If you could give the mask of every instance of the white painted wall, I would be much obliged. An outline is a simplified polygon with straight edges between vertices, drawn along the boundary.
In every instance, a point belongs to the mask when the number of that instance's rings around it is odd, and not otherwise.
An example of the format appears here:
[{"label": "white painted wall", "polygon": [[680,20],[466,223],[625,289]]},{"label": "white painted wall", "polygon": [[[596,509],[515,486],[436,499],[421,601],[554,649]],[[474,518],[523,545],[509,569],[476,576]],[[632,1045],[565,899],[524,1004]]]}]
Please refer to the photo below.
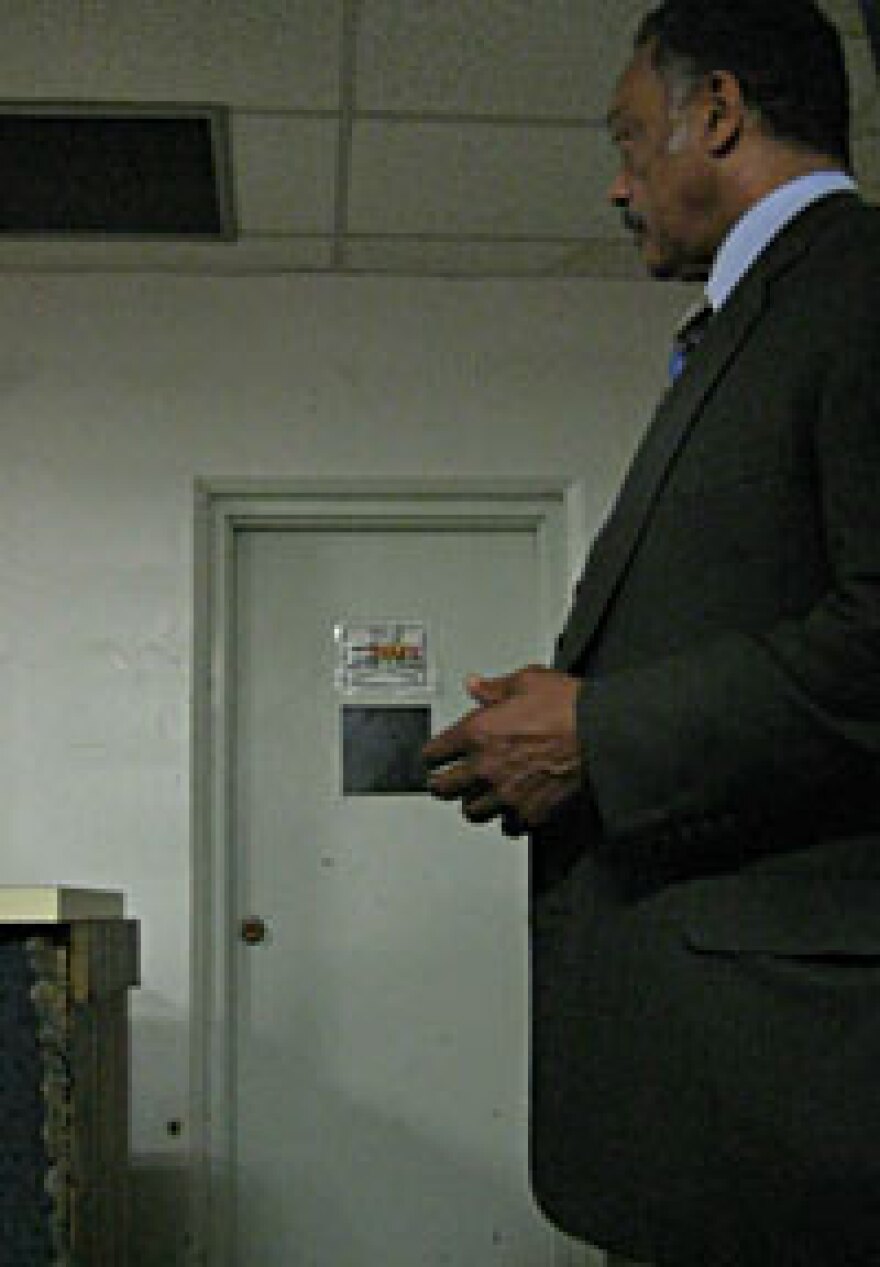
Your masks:
[{"label": "white painted wall", "polygon": [[159,276],[4,277],[0,295],[0,804],[3,813],[1,883],[63,883],[124,888],[131,914],[142,922],[143,985],[133,998],[133,1140],[136,1168],[137,1264],[180,1262],[182,1168],[188,1139],[168,1136],[167,1120],[187,1117],[190,864],[190,684],[193,577],[193,483],[198,478],[584,478],[588,519],[597,520],[609,500],[663,380],[668,334],[689,296],[681,288],[599,281],[460,281],[301,277],[213,280]]}]

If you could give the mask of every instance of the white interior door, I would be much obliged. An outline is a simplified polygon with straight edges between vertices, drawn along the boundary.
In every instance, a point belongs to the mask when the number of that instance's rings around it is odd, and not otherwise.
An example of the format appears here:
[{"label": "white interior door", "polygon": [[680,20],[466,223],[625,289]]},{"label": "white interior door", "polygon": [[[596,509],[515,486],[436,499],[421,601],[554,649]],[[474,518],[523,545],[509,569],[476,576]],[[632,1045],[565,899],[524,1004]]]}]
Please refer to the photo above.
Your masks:
[{"label": "white interior door", "polygon": [[525,842],[505,839],[495,828],[467,829],[455,810],[415,793],[344,795],[334,627],[339,621],[424,621],[438,678],[429,702],[431,730],[443,727],[467,706],[461,682],[467,671],[499,672],[541,657],[540,626],[546,591],[535,527],[412,524],[261,528],[237,533],[234,550],[232,692],[233,909],[236,920],[258,917],[266,935],[251,946],[239,940],[231,961],[235,1267],[539,1267],[554,1261],[554,1236],[532,1204],[527,1181],[527,859]]}]

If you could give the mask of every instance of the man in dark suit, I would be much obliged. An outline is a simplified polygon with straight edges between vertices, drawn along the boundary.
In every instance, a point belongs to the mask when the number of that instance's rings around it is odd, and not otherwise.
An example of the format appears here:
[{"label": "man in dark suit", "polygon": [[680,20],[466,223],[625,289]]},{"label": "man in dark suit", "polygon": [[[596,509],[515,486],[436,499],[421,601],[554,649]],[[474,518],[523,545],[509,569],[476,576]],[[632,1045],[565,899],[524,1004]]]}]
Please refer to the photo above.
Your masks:
[{"label": "man in dark suit", "polygon": [[552,670],[533,666],[502,678],[469,681],[476,708],[427,746],[431,790],[480,823],[501,814],[507,831],[530,830],[532,881],[532,1175],[537,1199],[550,1217],[572,1235],[624,1254],[683,1267],[822,1267],[880,1263],[880,213],[862,204],[849,177],[848,92],[839,37],[811,0],[668,0],[645,18],[608,115],[621,166],[611,189],[652,275],[704,280],[711,318],[659,407],[584,570]]}]

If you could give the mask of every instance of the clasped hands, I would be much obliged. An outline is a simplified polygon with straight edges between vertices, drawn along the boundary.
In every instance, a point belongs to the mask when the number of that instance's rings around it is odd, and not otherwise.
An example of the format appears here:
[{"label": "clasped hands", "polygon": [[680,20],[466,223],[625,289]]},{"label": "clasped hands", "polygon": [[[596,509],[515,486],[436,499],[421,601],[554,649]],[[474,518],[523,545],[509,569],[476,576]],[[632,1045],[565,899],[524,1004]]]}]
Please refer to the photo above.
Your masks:
[{"label": "clasped hands", "polygon": [[463,815],[471,822],[484,823],[502,815],[509,834],[544,823],[563,802],[575,794],[583,784],[582,758],[576,735],[575,706],[581,680],[540,666],[530,666],[505,676],[494,678],[468,677],[466,690],[478,706],[432,739],[422,751],[429,770],[428,791],[444,801],[460,800]]}]

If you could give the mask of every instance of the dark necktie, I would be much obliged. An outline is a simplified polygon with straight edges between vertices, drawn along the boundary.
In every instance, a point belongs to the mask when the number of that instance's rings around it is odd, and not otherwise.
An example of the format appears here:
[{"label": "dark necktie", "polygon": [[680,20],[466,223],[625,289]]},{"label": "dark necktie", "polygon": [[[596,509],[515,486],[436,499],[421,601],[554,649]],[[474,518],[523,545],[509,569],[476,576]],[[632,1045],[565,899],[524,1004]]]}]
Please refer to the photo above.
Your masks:
[{"label": "dark necktie", "polygon": [[677,328],[669,364],[670,379],[674,382],[682,372],[689,357],[701,340],[713,314],[713,307],[704,295],[687,311]]}]

